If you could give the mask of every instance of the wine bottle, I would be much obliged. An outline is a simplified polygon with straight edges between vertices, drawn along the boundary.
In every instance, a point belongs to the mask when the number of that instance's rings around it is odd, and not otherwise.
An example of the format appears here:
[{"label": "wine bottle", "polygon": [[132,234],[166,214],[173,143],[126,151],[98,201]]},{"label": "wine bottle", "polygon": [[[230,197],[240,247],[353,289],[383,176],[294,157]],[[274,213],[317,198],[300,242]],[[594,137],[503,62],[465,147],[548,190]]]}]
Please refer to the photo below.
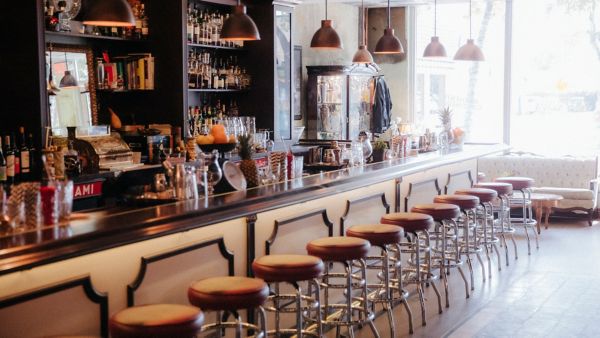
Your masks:
[{"label": "wine bottle", "polygon": [[11,133],[11,141],[12,151],[14,155],[14,182],[16,183],[20,182],[21,174],[21,162],[20,151],[16,144],[16,138],[14,133]]},{"label": "wine bottle", "polygon": [[0,137],[0,187],[4,187],[6,185],[7,181],[7,164],[6,159],[3,153],[2,146],[2,140]]},{"label": "wine bottle", "polygon": [[24,127],[20,127],[19,130],[21,140],[20,157],[20,165],[21,181],[29,181],[31,172],[30,163],[30,151],[27,145],[25,131]]},{"label": "wine bottle", "polygon": [[4,152],[6,159],[6,165],[7,187],[15,183],[15,157],[11,147],[10,146],[10,136],[6,135],[4,145]]}]

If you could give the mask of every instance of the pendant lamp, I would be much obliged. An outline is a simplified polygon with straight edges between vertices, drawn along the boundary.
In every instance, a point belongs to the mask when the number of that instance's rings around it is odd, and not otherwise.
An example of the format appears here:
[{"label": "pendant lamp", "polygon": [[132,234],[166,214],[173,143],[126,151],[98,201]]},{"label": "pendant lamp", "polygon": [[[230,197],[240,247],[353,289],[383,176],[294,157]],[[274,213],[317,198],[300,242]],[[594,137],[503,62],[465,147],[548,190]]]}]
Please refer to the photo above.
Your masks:
[{"label": "pendant lamp", "polygon": [[89,0],[83,14],[83,24],[87,25],[119,27],[130,27],[135,25],[135,19],[130,4],[125,0]]},{"label": "pendant lamp", "polygon": [[373,57],[366,47],[366,33],[364,30],[364,0],[361,0],[361,11],[362,25],[360,28],[362,32],[362,40],[357,51],[354,56],[352,62],[356,64],[369,64],[374,63]]},{"label": "pendant lamp", "polygon": [[435,0],[434,5],[434,36],[431,37],[431,41],[426,47],[424,52],[423,57],[447,57],[446,51],[443,45],[439,42],[439,38],[437,35],[437,0]]},{"label": "pendant lamp", "polygon": [[390,0],[388,0],[387,9],[387,23],[388,23],[387,27],[384,31],[384,35],[378,40],[374,53],[377,54],[403,54],[404,50],[402,45],[399,39],[394,35],[394,30],[391,26],[391,11]]},{"label": "pendant lamp", "polygon": [[66,52],[64,53],[65,59],[65,67],[66,69],[64,73],[63,77],[60,82],[59,85],[60,88],[71,87],[77,87],[78,85],[77,79],[72,75],[68,67],[68,63],[67,54]]},{"label": "pendant lamp", "polygon": [[480,48],[476,46],[472,37],[472,5],[471,0],[469,2],[469,38],[466,44],[461,47],[456,53],[453,60],[472,61],[484,61],[485,59],[483,54]]},{"label": "pendant lamp", "polygon": [[223,24],[221,35],[221,39],[228,41],[253,41],[261,39],[258,29],[255,23],[246,13],[246,6],[241,4],[240,0],[238,0],[237,4],[234,8],[232,13],[226,21]]},{"label": "pendant lamp", "polygon": [[328,20],[327,16],[328,12],[328,2],[329,1],[325,0],[325,20],[321,20],[321,28],[315,32],[312,38],[311,43],[311,48],[320,49],[342,49],[343,47],[340,37],[332,26],[332,20]]}]

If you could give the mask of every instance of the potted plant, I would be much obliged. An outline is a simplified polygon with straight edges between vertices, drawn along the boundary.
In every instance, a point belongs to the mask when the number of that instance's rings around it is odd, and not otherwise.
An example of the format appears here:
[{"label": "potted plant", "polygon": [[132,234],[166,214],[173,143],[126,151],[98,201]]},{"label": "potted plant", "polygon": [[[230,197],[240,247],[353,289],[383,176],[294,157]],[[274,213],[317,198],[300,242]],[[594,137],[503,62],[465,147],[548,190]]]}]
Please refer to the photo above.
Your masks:
[{"label": "potted plant", "polygon": [[388,148],[388,143],[382,140],[378,140],[374,142],[373,147],[373,152],[372,154],[373,162],[379,162],[383,161],[385,157],[385,153]]}]

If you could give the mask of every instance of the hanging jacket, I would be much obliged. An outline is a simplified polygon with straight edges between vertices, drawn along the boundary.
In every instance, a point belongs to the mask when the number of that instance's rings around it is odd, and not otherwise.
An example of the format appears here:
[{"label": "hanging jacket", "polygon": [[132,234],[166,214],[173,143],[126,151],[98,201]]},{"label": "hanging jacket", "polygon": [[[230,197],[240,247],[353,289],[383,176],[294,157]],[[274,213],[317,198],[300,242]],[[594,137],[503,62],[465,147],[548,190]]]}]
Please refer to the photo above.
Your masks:
[{"label": "hanging jacket", "polygon": [[375,92],[373,110],[373,118],[372,133],[383,133],[389,126],[391,121],[391,117],[392,103],[390,94],[389,89],[382,75],[375,79]]}]

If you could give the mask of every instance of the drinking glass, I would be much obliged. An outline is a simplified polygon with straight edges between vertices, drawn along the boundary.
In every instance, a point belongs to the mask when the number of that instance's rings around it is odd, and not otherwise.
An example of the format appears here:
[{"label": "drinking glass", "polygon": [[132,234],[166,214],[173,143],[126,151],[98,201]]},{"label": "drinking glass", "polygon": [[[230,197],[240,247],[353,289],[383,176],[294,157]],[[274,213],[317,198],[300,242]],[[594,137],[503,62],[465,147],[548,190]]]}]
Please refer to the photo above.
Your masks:
[{"label": "drinking glass", "polygon": [[73,205],[73,192],[74,186],[73,181],[67,180],[69,181],[55,181],[53,184],[56,190],[57,194],[56,198],[58,207],[58,217],[59,221],[63,222],[68,222],[71,216]]},{"label": "drinking glass", "polygon": [[293,159],[293,178],[302,178],[303,174],[303,172],[304,156],[294,156]]}]

